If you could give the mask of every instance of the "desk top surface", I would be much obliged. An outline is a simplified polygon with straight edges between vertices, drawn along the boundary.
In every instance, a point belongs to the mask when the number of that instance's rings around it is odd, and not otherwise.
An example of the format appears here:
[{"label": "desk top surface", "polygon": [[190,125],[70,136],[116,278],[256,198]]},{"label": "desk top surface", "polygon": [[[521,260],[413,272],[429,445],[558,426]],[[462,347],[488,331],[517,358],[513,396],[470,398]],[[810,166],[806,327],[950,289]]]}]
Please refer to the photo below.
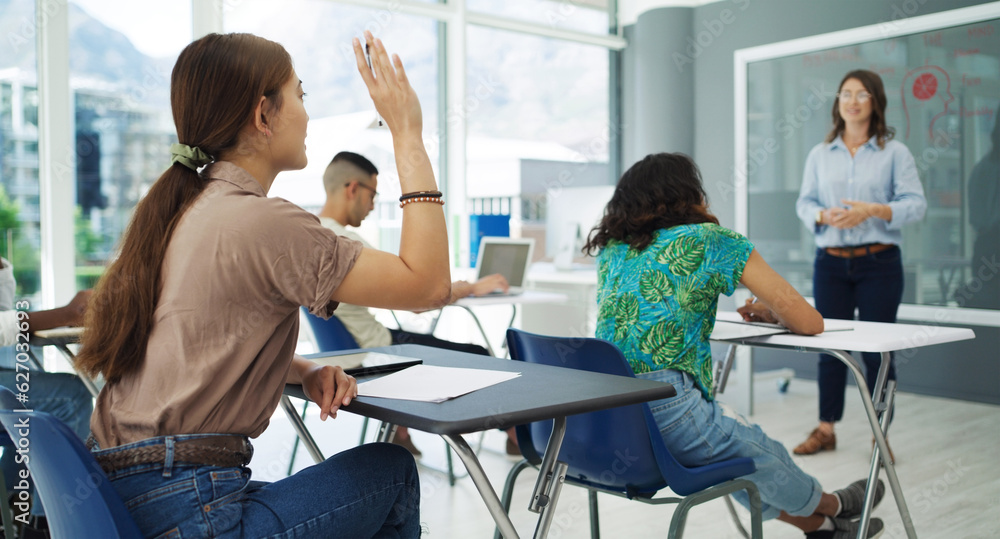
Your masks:
[{"label": "desk top surface", "polygon": [[[421,359],[425,364],[452,367],[476,368],[520,372],[522,376],[440,403],[431,403],[367,397],[359,397],[343,410],[399,425],[437,434],[459,434],[500,428],[504,429],[520,424],[672,397],[677,393],[670,384],[628,377],[608,375],[489,357],[416,345],[396,345],[368,350]],[[286,386],[286,394],[302,397],[301,386]],[[323,355],[335,355],[358,352],[351,350]],[[315,357],[321,354],[313,354],[305,357]]]},{"label": "desk top surface", "polygon": [[83,333],[85,328],[81,327],[61,327],[47,330],[40,330],[34,333],[30,336],[29,343],[34,346],[40,346],[78,343]]},{"label": "desk top surface", "polygon": [[[864,352],[889,352],[951,342],[974,339],[975,335],[971,329],[940,326],[856,321],[848,321],[853,329],[849,331],[832,331],[813,336],[796,335],[790,333],[717,342],[734,342],[747,345],[771,345],[779,347],[853,351]],[[717,320],[743,320],[737,312],[720,312],[717,316]],[[846,322],[838,320],[836,324],[841,325]]]}]

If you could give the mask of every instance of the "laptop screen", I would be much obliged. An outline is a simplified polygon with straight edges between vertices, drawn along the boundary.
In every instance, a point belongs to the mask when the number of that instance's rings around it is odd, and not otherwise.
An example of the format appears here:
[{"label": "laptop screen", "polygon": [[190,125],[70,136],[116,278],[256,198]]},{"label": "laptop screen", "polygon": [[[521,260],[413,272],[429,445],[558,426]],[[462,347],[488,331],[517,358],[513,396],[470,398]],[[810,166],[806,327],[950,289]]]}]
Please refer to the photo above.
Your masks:
[{"label": "laptop screen", "polygon": [[488,275],[499,273],[505,277],[511,287],[519,288],[524,286],[525,275],[529,264],[534,239],[529,238],[521,239],[499,238],[484,237],[480,246],[479,259],[477,263],[477,279]]}]

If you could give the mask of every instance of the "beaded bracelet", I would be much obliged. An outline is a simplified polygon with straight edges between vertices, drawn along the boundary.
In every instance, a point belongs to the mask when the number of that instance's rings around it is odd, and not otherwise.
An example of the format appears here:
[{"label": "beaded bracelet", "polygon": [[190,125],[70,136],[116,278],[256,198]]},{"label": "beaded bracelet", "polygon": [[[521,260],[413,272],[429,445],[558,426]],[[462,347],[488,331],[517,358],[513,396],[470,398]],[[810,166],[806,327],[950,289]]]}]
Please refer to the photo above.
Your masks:
[{"label": "beaded bracelet", "polygon": [[409,198],[402,200],[399,207],[402,208],[406,205],[417,202],[431,202],[443,205],[446,203],[440,196],[417,196],[419,197]]},{"label": "beaded bracelet", "polygon": [[400,202],[410,199],[421,197],[432,198],[440,198],[444,195],[439,191],[419,191],[417,192],[403,194],[399,199]]}]

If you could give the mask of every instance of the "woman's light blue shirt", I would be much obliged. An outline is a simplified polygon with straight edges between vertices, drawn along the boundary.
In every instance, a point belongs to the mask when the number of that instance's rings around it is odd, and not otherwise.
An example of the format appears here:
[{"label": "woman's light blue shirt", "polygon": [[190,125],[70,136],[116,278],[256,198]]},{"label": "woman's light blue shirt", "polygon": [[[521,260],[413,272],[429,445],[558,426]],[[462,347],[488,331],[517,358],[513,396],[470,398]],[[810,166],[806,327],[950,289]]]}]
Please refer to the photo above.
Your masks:
[{"label": "woman's light blue shirt", "polygon": [[[821,248],[853,246],[873,243],[900,244],[902,239],[901,229],[905,224],[921,220],[926,210],[926,201],[913,156],[903,143],[893,140],[887,141],[884,148],[880,149],[874,136],[859,148],[853,158],[839,135],[833,142],[819,144],[810,151],[805,166],[802,184],[796,206],[797,215],[807,227],[814,232],[817,246]],[[815,224],[817,211],[834,207],[844,207],[843,199],[887,204],[893,210],[890,222],[872,216],[855,228],[842,230],[832,226]]]}]

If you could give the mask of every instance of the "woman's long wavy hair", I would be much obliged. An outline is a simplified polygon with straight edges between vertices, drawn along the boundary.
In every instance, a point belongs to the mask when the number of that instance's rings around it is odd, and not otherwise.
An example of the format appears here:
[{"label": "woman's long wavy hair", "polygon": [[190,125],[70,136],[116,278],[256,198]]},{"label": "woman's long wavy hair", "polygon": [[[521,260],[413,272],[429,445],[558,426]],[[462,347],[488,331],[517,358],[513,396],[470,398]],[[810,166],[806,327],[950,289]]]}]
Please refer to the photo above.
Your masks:
[{"label": "woman's long wavy hair", "polygon": [[593,254],[603,248],[613,239],[627,243],[636,250],[645,249],[652,241],[657,230],[686,224],[711,223],[719,224],[717,218],[707,211],[707,196],[703,188],[700,171],[689,156],[679,153],[660,153],[649,155],[628,169],[621,178],[599,224],[590,231],[586,245],[582,248],[585,253]]},{"label": "woman's long wavy hair", "polygon": [[835,99],[832,108],[832,117],[834,126],[825,139],[825,143],[830,143],[843,133],[845,126],[845,121],[839,113],[839,93],[845,82],[850,79],[856,79],[861,82],[867,92],[871,94],[872,112],[869,124],[868,139],[875,135],[879,148],[884,148],[885,143],[895,137],[895,129],[887,126],[885,112],[887,105],[887,99],[882,80],[878,74],[868,70],[855,70],[846,74],[838,87],[838,95]]},{"label": "woman's long wavy hair", "polygon": [[[172,233],[186,210],[204,189],[206,182],[198,173],[175,162],[159,177],[139,203],[121,241],[118,255],[96,286],[85,320],[86,329],[75,365],[88,375],[103,374],[107,382],[113,384],[139,369],[146,354],[146,347],[159,297],[162,264]],[[269,112],[281,110],[281,88],[293,74],[291,58],[281,45],[251,34],[210,34],[189,44],[179,55],[171,76],[171,105],[179,143],[199,148],[214,159],[224,152],[237,148],[241,131],[253,118],[253,113],[261,97],[267,97],[265,105]]]}]

